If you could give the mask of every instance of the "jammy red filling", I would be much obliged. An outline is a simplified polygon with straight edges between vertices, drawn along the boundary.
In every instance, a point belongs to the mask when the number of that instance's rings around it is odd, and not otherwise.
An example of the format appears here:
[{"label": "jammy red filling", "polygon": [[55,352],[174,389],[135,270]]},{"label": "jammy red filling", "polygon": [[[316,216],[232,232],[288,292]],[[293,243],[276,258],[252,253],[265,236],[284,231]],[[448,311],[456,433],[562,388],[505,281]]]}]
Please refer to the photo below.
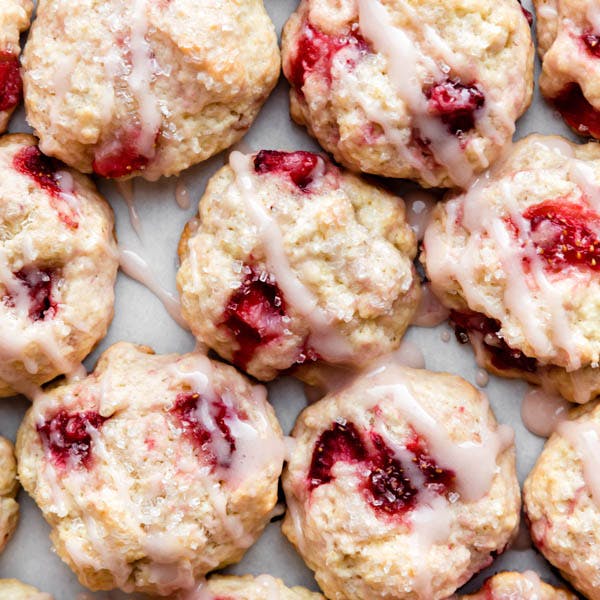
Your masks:
[{"label": "jammy red filling", "polygon": [[469,342],[469,333],[474,332],[482,335],[482,342],[486,352],[490,355],[492,365],[499,370],[517,369],[532,373],[537,370],[537,360],[527,356],[520,351],[512,348],[498,335],[501,326],[500,322],[479,313],[472,312],[464,313],[452,310],[450,316],[450,320],[453,324],[458,341],[463,344]]},{"label": "jammy red filling", "polygon": [[177,416],[185,432],[201,450],[212,466],[228,467],[231,463],[232,457],[236,449],[236,442],[227,421],[237,418],[237,414],[232,407],[227,406],[221,398],[211,399],[204,398],[197,393],[179,393],[170,412]]},{"label": "jammy red filling", "polygon": [[300,95],[307,76],[316,71],[330,83],[331,79],[331,70],[333,59],[338,52],[346,47],[353,46],[362,54],[368,53],[368,46],[366,42],[358,33],[350,32],[346,35],[333,37],[318,30],[311,23],[306,22],[303,27],[294,56],[286,70],[286,76],[293,87]]},{"label": "jammy red filling", "polygon": [[[322,433],[315,445],[308,475],[308,486],[311,491],[333,480],[332,468],[338,462],[342,462],[360,465],[359,473],[364,474],[364,479],[359,488],[366,501],[379,516],[401,516],[416,506],[419,491],[410,479],[401,461],[378,433],[372,431],[364,437],[352,422],[333,422],[330,428]],[[413,460],[424,477],[427,488],[439,494],[445,494],[452,487],[454,480],[454,472],[442,468],[428,455],[423,442],[416,433],[405,448],[414,455]]]},{"label": "jammy red filling", "polygon": [[596,58],[600,58],[600,36],[592,33],[587,33],[583,35],[582,34],[581,39],[590,55]]},{"label": "jammy red filling", "polygon": [[568,265],[594,270],[600,270],[600,242],[597,235],[600,230],[600,216],[586,206],[573,203],[560,199],[546,201],[528,208],[523,215],[530,223],[531,229],[531,237],[539,255],[552,270],[559,271]]},{"label": "jammy red filling", "polygon": [[20,72],[20,66],[18,57],[12,54],[5,52],[0,52],[0,111],[10,110],[20,103],[22,96],[22,82]]},{"label": "jammy red filling", "polygon": [[39,321],[53,318],[56,314],[57,310],[57,304],[53,297],[54,273],[52,270],[41,270],[34,268],[27,268],[15,273],[15,276],[24,283],[28,290],[30,302],[29,311],[29,318],[33,321]]},{"label": "jammy red filling", "polygon": [[586,99],[579,85],[575,83],[571,83],[555,98],[551,100],[567,124],[578,133],[584,136],[590,136],[600,139],[600,114]]},{"label": "jammy red filling", "polygon": [[254,159],[254,167],[257,174],[273,173],[287,175],[300,190],[305,191],[313,180],[313,173],[320,159],[316,154],[304,151],[288,152],[268,150],[261,150]]},{"label": "jammy red filling", "polygon": [[284,332],[285,302],[282,294],[275,282],[253,270],[230,298],[223,316],[222,324],[234,334],[239,347],[233,358],[234,363],[245,370],[258,348],[278,338]]},{"label": "jammy red filling", "polygon": [[65,168],[61,162],[42,153],[37,146],[25,146],[16,153],[13,159],[13,167],[20,173],[26,175],[32,179],[44,190],[50,195],[50,204],[56,210],[61,221],[71,229],[76,229],[78,225],[77,217],[74,211],[62,197],[62,191],[58,175],[58,171]]},{"label": "jammy red filling", "polygon": [[105,143],[96,151],[92,166],[93,171],[97,174],[109,178],[117,178],[126,176],[134,172],[144,170],[150,161],[150,158],[141,154],[139,150],[139,139],[141,132],[139,127],[132,126],[118,130],[112,139]]},{"label": "jammy red filling", "polygon": [[428,109],[431,114],[438,115],[451,133],[455,135],[473,129],[475,125],[476,111],[485,105],[485,96],[476,85],[465,85],[459,82],[448,79],[425,90],[425,94],[428,99]]},{"label": "jammy red filling", "polygon": [[530,26],[533,24],[533,17],[532,13],[523,7],[522,4],[521,0],[519,0],[519,4],[521,4],[521,10],[527,21]]},{"label": "jammy red filling", "polygon": [[50,419],[45,421],[43,425],[38,425],[37,430],[42,440],[44,446],[49,453],[52,461],[56,466],[63,468],[67,466],[77,468],[81,466],[87,469],[91,466],[92,456],[92,436],[94,431],[99,431],[107,419],[94,411],[89,411],[71,414],[63,409]]}]

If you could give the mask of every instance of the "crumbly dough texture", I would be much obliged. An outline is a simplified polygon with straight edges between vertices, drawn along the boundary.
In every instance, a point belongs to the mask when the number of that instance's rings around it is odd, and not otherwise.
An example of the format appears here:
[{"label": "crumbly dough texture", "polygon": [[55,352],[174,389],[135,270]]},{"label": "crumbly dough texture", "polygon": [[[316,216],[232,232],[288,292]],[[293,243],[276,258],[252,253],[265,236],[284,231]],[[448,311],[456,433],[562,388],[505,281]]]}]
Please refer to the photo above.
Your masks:
[{"label": "crumbly dough texture", "polygon": [[565,590],[554,587],[540,580],[535,573],[502,572],[488,579],[480,591],[474,594],[457,596],[459,600],[576,600],[576,596]]},{"label": "crumbly dough texture", "polygon": [[[301,282],[314,296],[319,307],[333,317],[331,327],[350,345],[350,364],[365,364],[377,357],[396,349],[417,308],[420,297],[419,281],[412,262],[417,252],[416,238],[405,220],[405,208],[401,199],[327,162],[326,173],[314,180],[308,191],[303,191],[279,173],[253,174],[255,202],[262,204],[276,221],[282,236],[285,255],[292,270]],[[230,361],[240,347],[230,329],[223,325],[223,316],[232,294],[242,285],[251,265],[257,273],[267,272],[265,248],[241,196],[232,168],[226,165],[210,180],[199,206],[199,218],[186,225],[179,247],[181,265],[177,275],[183,314],[195,336]],[[281,372],[294,367],[310,333],[308,321],[295,309],[293,301],[285,298],[287,319],[285,331],[275,339],[258,347],[246,366],[247,373],[261,380],[271,380]],[[296,368],[296,375],[312,383],[320,378],[321,361]]]},{"label": "crumbly dough texture", "polygon": [[15,498],[18,490],[18,485],[16,477],[17,473],[17,467],[12,444],[4,438],[0,437],[0,552],[2,552],[15,529],[18,521],[18,516],[19,508]]},{"label": "crumbly dough texture", "polygon": [[[201,354],[155,356],[149,348],[120,342],[108,349],[101,357],[94,372],[77,383],[55,387],[28,412],[18,434],[17,449],[20,482],[37,503],[52,528],[51,538],[59,556],[74,570],[82,584],[93,590],[120,589],[165,595],[190,587],[205,573],[238,561],[265,528],[277,499],[277,484],[283,463],[282,433],[263,387],[253,385],[231,367],[211,361]],[[204,398],[215,394],[241,415],[237,421],[228,413],[215,413],[213,424],[226,422],[237,445],[227,466],[213,465],[207,457],[212,440],[201,444],[192,438],[173,411],[181,394],[201,394],[198,406],[207,407]],[[90,435],[88,465],[59,465],[36,428],[64,410],[70,415],[94,410],[107,420]],[[200,391],[207,384],[211,390]]]},{"label": "crumbly dough texture", "polygon": [[27,585],[15,579],[0,579],[0,600],[54,600],[50,594],[40,592],[32,586]]},{"label": "crumbly dough texture", "polygon": [[[31,16],[33,9],[33,4],[32,0],[0,0],[0,53],[4,55],[12,55],[17,57],[21,54],[20,38],[20,34],[29,28]],[[9,120],[16,107],[5,110],[0,110],[0,133],[4,133],[7,129]]]},{"label": "crumbly dough texture", "polygon": [[[523,114],[531,102],[533,87],[533,46],[529,27],[516,0],[448,0],[442,3],[437,0],[380,0],[378,4],[386,10],[392,25],[405,33],[412,45],[441,65],[449,80],[459,79],[469,85],[475,83],[484,91],[486,106],[495,107],[488,127],[479,125],[463,135],[460,145],[469,168],[478,174],[495,160],[512,137],[516,119]],[[428,187],[458,187],[453,175],[433,158],[425,143],[419,143],[411,109],[399,93],[393,74],[394,70],[386,56],[371,49],[359,51],[360,45],[343,49],[334,59],[330,75],[316,70],[306,76],[301,91],[291,89],[291,117],[306,128],[336,160],[351,169],[391,177],[412,179]],[[283,71],[288,79],[292,79],[299,41],[306,23],[329,36],[340,38],[352,31],[363,35],[359,22],[358,5],[354,0],[303,0],[284,28],[282,46]],[[425,87],[431,83],[431,76],[423,66],[417,69],[419,85]],[[427,42],[432,32],[441,39],[433,44]]]},{"label": "crumbly dough texture", "polygon": [[156,129],[145,133],[156,140],[140,152],[149,159],[146,165],[135,164],[123,177],[138,175],[154,180],[163,175],[172,175],[215,154],[239,140],[246,132],[277,81],[280,65],[276,34],[261,0],[173,0],[169,2],[124,2],[99,0],[42,0],[23,55],[25,99],[28,120],[40,138],[43,151],[84,172],[91,172],[95,154],[108,148],[116,140],[131,152],[132,133],[149,116]]},{"label": "crumbly dough texture", "polygon": [[[513,443],[497,457],[497,470],[488,493],[479,500],[470,503],[455,497],[449,506],[451,516],[448,538],[421,548],[410,526],[403,518],[397,521],[377,517],[357,489],[360,483],[355,466],[338,463],[333,471],[335,479],[309,492],[308,475],[314,448],[319,436],[335,422],[361,424],[361,428],[370,427],[400,447],[413,437],[414,431],[393,403],[381,401],[375,405],[370,395],[374,383],[366,376],[340,392],[329,396],[305,409],[300,415],[292,433],[295,444],[282,478],[288,506],[282,530],[307,563],[327,598],[334,600],[391,599],[406,600],[447,598],[478,571],[491,563],[491,553],[502,551],[515,533],[519,523],[520,493],[515,470],[515,451]],[[453,375],[396,367],[402,376],[397,379],[409,385],[415,399],[442,426],[455,443],[477,441],[482,427],[496,428],[496,421],[481,393],[463,379]]]},{"label": "crumbly dough texture", "polygon": [[[33,135],[15,134],[0,138],[0,254],[3,272],[0,276],[0,328],[2,340],[0,347],[0,397],[14,395],[17,391],[33,396],[32,386],[40,385],[62,374],[73,370],[105,335],[113,315],[114,287],[118,266],[118,256],[114,234],[114,218],[112,210],[88,177],[61,165],[57,172],[49,175],[42,173],[43,186],[58,186],[57,181],[59,177],[67,193],[51,193],[36,180],[34,172],[24,173],[17,171],[14,165],[15,158],[23,149],[37,144]],[[51,297],[56,306],[54,316],[35,321],[27,313],[27,302],[23,301],[24,310],[16,309],[13,301],[8,299],[12,287],[14,294],[26,295],[27,291],[14,274],[33,269],[48,270],[53,273]]]},{"label": "crumbly dough texture", "polygon": [[243,577],[229,576],[213,576],[208,581],[207,590],[215,598],[225,597],[232,600],[325,600],[321,594],[313,592],[301,587],[288,588],[281,580],[268,575],[263,575],[256,577],[248,575]]},{"label": "crumbly dough texture", "polygon": [[591,33],[599,34],[599,31],[594,31],[594,23],[590,19],[596,20],[597,3],[593,0],[532,0],[536,11],[536,26],[538,42],[538,52],[542,61],[542,69],[539,80],[541,92],[548,98],[552,99],[557,97],[572,83],[579,85],[585,98],[596,110],[600,110],[600,65],[597,57],[587,51],[581,36]]},{"label": "crumbly dough texture", "polygon": [[[437,205],[425,236],[424,249],[421,259],[425,265],[434,293],[449,309],[481,313],[500,322],[499,335],[510,347],[539,362],[535,372],[514,368],[495,368],[490,355],[471,337],[479,363],[497,376],[521,378],[554,388],[569,401],[584,403],[600,394],[600,330],[597,325],[600,314],[600,278],[596,269],[567,264],[558,270],[541,269],[551,291],[546,293],[520,270],[518,253],[511,257],[509,252],[500,253],[500,244],[488,230],[481,237],[478,227],[483,220],[494,217],[496,225],[503,219],[515,220],[529,208],[551,200],[563,207],[582,206],[598,214],[588,190],[600,185],[600,146],[596,143],[577,145],[557,136],[531,135],[517,142],[507,158],[490,171],[485,180],[463,195],[449,194],[447,203]],[[465,225],[461,215],[469,193],[480,205],[472,211],[474,228]],[[460,263],[465,256],[474,270],[472,275],[467,275]],[[534,345],[533,336],[537,332],[544,336],[545,344]],[[519,307],[528,306],[527,314],[517,315]],[[524,284],[521,293],[516,293],[516,282]]]}]

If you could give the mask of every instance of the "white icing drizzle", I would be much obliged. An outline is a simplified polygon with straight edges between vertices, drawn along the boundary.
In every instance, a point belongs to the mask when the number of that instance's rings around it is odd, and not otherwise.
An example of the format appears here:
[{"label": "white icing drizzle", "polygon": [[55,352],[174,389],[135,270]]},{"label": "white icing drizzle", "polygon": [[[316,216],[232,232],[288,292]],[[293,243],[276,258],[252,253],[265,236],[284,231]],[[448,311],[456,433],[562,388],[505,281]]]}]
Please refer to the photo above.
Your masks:
[{"label": "white icing drizzle", "polygon": [[181,178],[179,178],[176,183],[175,188],[175,197],[177,205],[183,210],[189,209],[191,205],[191,201],[187,187],[185,181]]},{"label": "white icing drizzle", "polygon": [[572,405],[555,392],[547,390],[543,388],[531,388],[525,395],[521,407],[521,416],[524,424],[530,432],[541,437],[549,437],[556,429],[561,422],[568,419],[568,412]]},{"label": "white icing drizzle", "polygon": [[155,67],[152,55],[152,50],[146,38],[148,31],[147,6],[147,0],[134,0],[131,5],[131,33],[129,42],[131,54],[131,70],[128,80],[133,93],[137,99],[141,128],[140,136],[137,140],[138,150],[144,157],[153,158],[155,153],[155,136],[162,123],[162,117],[158,102],[151,88],[151,83],[154,76]]},{"label": "white icing drizzle", "polygon": [[[485,197],[485,192],[492,179],[493,171],[489,171],[476,181],[466,194],[447,203],[446,229],[443,235],[439,235],[437,226],[428,228],[424,240],[427,253],[427,269],[433,281],[457,280],[470,309],[489,315],[504,324],[511,318],[518,321],[527,341],[532,348],[538,360],[564,363],[568,371],[574,371],[583,366],[578,348],[582,346],[582,333],[572,326],[559,289],[549,280],[543,263],[531,239],[531,224],[523,216],[506,180],[498,186],[502,193],[502,212],[490,206]],[[535,142],[546,150],[558,153],[565,162],[568,178],[585,192],[592,206],[600,207],[600,190],[585,162],[576,159],[570,146],[561,140],[539,140]],[[489,296],[485,296],[478,280],[481,276],[481,248],[485,239],[492,239],[505,276],[502,304]],[[463,227],[469,234],[465,245],[457,253],[445,240],[461,237]],[[509,220],[517,227],[518,234],[509,226]]]},{"label": "white icing drizzle", "polygon": [[457,488],[463,499],[470,502],[478,500],[487,494],[498,468],[496,461],[498,455],[513,444],[514,434],[510,427],[500,424],[495,432],[490,430],[486,423],[482,423],[479,433],[480,443],[469,441],[458,443],[452,441],[442,424],[437,422],[423,407],[414,395],[401,370],[388,365],[384,370],[374,374],[373,387],[369,390],[374,402],[380,401],[383,395],[391,398],[394,406],[412,426],[419,433],[426,439],[432,454],[440,459],[442,466],[455,472]]},{"label": "white icing drizzle", "polygon": [[130,223],[139,238],[141,239],[143,233],[142,226],[135,204],[134,184],[133,180],[115,180],[114,183],[117,190],[127,205],[128,209]]},{"label": "white icing drizzle", "polygon": [[558,424],[556,430],[557,434],[570,443],[579,455],[582,462],[584,479],[587,487],[596,505],[600,507],[600,425],[594,422],[576,421],[565,421]]},{"label": "white icing drizzle", "polygon": [[175,294],[170,292],[159,283],[152,269],[145,259],[131,250],[121,246],[119,253],[119,262],[121,268],[126,275],[142,284],[154,294],[161,302],[172,319],[182,328],[187,330],[188,326],[181,314],[181,306],[179,301]]},{"label": "white icing drizzle", "polygon": [[264,248],[267,266],[282,291],[286,301],[301,315],[307,320],[310,330],[310,343],[316,352],[326,360],[334,363],[350,361],[353,353],[351,345],[336,329],[333,323],[333,316],[319,306],[316,297],[301,281],[291,267],[287,258],[281,231],[275,219],[269,215],[257,195],[254,184],[250,157],[235,151],[230,154],[230,165],[234,172],[237,187],[246,211],[256,228],[258,236]]},{"label": "white icing drizzle", "polygon": [[[450,71],[467,73],[470,79],[475,79],[475,66],[466,63],[464,58],[453,52],[446,42],[430,27],[422,22],[418,14],[403,0],[394,3],[424,35],[425,42],[439,57],[444,65],[439,65],[436,61],[421,50],[415,41],[410,39],[404,30],[394,26],[387,9],[377,0],[358,0],[359,26],[362,34],[371,41],[375,50],[386,57],[388,64],[388,73],[397,92],[412,114],[414,127],[430,142],[430,147],[438,163],[445,167],[454,182],[464,188],[474,177],[474,169],[467,159],[459,139],[449,131],[440,118],[429,113],[427,99],[422,90],[420,71],[424,70],[433,81],[444,81]],[[367,118],[379,123],[410,164],[419,168],[427,182],[431,184],[437,184],[435,175],[427,169],[414,154],[408,155],[402,148],[407,141],[400,136],[389,136],[390,121],[380,109],[363,102]],[[491,137],[498,138],[498,132],[490,117],[492,111],[495,119],[501,119],[512,134],[515,125],[505,117],[503,107],[491,97],[490,91],[486,89],[486,101],[479,114],[477,126],[481,127]],[[488,167],[487,159],[481,153],[479,157],[482,167]]]},{"label": "white icing drizzle", "polygon": [[422,296],[417,311],[411,321],[411,325],[422,327],[436,327],[448,319],[450,312],[445,306],[443,306],[432,291],[430,282],[422,285]]},{"label": "white icing drizzle", "polygon": [[427,226],[431,218],[431,213],[437,203],[437,199],[434,194],[423,191],[415,191],[405,194],[403,198],[406,208],[406,219],[408,223],[413,230],[418,240],[422,240]]},{"label": "white icing drizzle", "polygon": [[480,387],[485,387],[488,385],[489,381],[489,375],[487,371],[483,369],[478,369],[476,373],[475,380],[476,384]]}]

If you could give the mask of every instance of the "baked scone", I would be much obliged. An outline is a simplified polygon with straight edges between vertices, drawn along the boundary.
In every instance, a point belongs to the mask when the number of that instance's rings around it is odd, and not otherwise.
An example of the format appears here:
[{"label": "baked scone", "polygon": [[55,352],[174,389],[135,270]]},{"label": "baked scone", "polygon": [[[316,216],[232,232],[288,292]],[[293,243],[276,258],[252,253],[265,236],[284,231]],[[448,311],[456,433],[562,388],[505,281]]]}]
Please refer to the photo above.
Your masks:
[{"label": "baked scone", "polygon": [[542,69],[539,82],[542,93],[558,110],[567,124],[578,134],[600,139],[600,75],[600,10],[596,0],[533,0],[537,17],[538,51],[542,60]]},{"label": "baked scone", "polygon": [[0,0],[0,134],[5,131],[12,113],[22,99],[22,83],[19,57],[21,52],[20,41],[20,34],[29,27],[33,4],[32,0]]},{"label": "baked scone", "polygon": [[600,209],[597,192],[600,181],[600,147],[596,144],[574,145],[558,137],[533,135],[519,141],[506,159],[484,176],[465,194],[451,195],[446,203],[437,207],[424,239],[424,260],[434,293],[449,308],[460,340],[472,342],[479,363],[497,375],[521,378],[553,388],[570,401],[584,403],[600,393],[600,329],[597,324],[600,313]]},{"label": "baked scone", "polygon": [[172,175],[215,154],[239,140],[248,129],[277,81],[280,65],[276,34],[261,0],[172,0],[159,2],[103,0],[40,0],[35,20],[23,56],[25,100],[28,121],[40,139],[40,149],[85,173],[94,172],[105,177],[126,178],[137,174],[153,181],[163,175]]},{"label": "baked scone", "polygon": [[19,508],[15,498],[18,490],[18,485],[16,477],[17,473],[17,467],[12,444],[6,438],[0,437],[0,552],[2,552],[13,533],[16,527],[18,519]]},{"label": "baked scone", "polygon": [[232,152],[229,163],[210,180],[199,207],[200,215],[186,226],[179,247],[181,265],[177,277],[184,317],[199,340],[259,380],[271,380],[280,372],[292,370],[301,377],[311,382],[323,363],[357,366],[396,349],[416,310],[420,294],[419,281],[412,263],[417,251],[416,238],[406,222],[404,205],[401,199],[342,170],[320,156],[306,152],[262,151],[250,156]]},{"label": "baked scone", "polygon": [[53,600],[52,596],[48,594],[40,592],[35,588],[25,584],[15,579],[0,579],[0,600]]},{"label": "baked scone", "polygon": [[502,552],[516,531],[519,521],[520,495],[515,470],[515,454],[512,429],[497,424],[484,395],[458,376],[413,369],[390,363],[356,380],[353,384],[303,410],[292,433],[295,441],[282,479],[288,507],[282,529],[312,570],[326,597],[341,600],[434,600],[448,597],[475,573],[490,564],[495,553]]},{"label": "baked scone", "polygon": [[472,594],[458,596],[458,600],[576,600],[576,596],[565,590],[554,587],[542,581],[536,573],[531,571],[527,571],[523,573],[513,572],[503,572],[490,577],[479,592]]},{"label": "baked scone", "polygon": [[105,334],[113,315],[114,287],[118,266],[112,210],[89,178],[41,154],[32,135],[17,134],[0,137],[0,397],[23,393],[31,397],[36,393],[35,388],[59,375],[71,373]]},{"label": "baked scone", "polygon": [[313,592],[301,587],[287,588],[281,580],[268,575],[254,577],[248,576],[213,576],[194,593],[182,600],[316,600],[325,600],[321,594]]},{"label": "baked scone", "polygon": [[594,402],[571,412],[571,420],[562,422],[546,444],[536,464],[526,480],[523,489],[524,508],[529,522],[532,540],[540,551],[563,575],[578,590],[591,600],[600,600],[600,404]]},{"label": "baked scone", "polygon": [[516,119],[524,113],[531,101],[533,86],[533,45],[528,23],[517,0],[357,0],[303,0],[284,28],[282,47],[283,71],[291,85],[291,115],[299,124],[306,125],[310,134],[341,163],[352,169],[384,176],[413,179],[428,187],[463,187],[497,158],[513,135]]},{"label": "baked scone", "polygon": [[278,480],[283,464],[284,448],[281,430],[262,386],[253,385],[232,367],[214,362],[201,353],[155,356],[149,348],[120,342],[103,353],[94,372],[84,380],[54,388],[35,401],[18,432],[17,449],[20,482],[41,509],[52,529],[51,538],[59,556],[74,570],[82,584],[94,590],[118,589],[165,595],[194,586],[195,578],[239,560],[261,533],[276,502]]}]

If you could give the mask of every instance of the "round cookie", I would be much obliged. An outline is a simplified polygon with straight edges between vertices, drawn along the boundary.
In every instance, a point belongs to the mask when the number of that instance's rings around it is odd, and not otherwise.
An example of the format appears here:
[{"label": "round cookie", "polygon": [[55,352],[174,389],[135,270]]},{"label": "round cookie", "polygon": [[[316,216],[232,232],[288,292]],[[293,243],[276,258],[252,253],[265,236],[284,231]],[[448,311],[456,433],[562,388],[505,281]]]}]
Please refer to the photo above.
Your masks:
[{"label": "round cookie", "polygon": [[283,71],[291,85],[291,115],[296,122],[307,126],[309,133],[342,164],[352,169],[384,176],[413,179],[428,187],[463,187],[498,157],[515,132],[515,120],[524,113],[531,101],[533,86],[533,45],[527,20],[517,0],[401,0],[303,0],[284,28],[282,47]]},{"label": "round cookie", "polygon": [[512,429],[497,425],[485,396],[459,377],[408,368],[389,363],[360,378],[340,392],[325,397],[302,412],[293,431],[294,444],[282,479],[288,507],[282,529],[312,570],[326,597],[338,600],[415,599],[434,600],[448,597],[475,573],[490,564],[495,553],[502,552],[515,533],[519,522],[520,496],[515,470],[515,454]]},{"label": "round cookie", "polygon": [[542,581],[538,575],[530,570],[524,573],[512,572],[502,572],[488,579],[480,591],[473,594],[458,596],[458,600],[576,600],[576,596],[563,589],[556,588]]},{"label": "round cookie", "polygon": [[34,587],[24,584],[15,579],[0,579],[0,598],[4,598],[8,600],[53,600],[52,596],[48,594],[40,592]]},{"label": "round cookie", "polygon": [[18,489],[17,476],[17,467],[12,444],[4,438],[0,437],[0,552],[2,552],[16,528],[18,520],[19,508],[15,499]]},{"label": "round cookie", "polygon": [[[196,593],[200,592],[200,599],[205,600],[217,600],[226,598],[228,600],[325,600],[321,594],[313,592],[301,587],[288,588],[281,580],[268,575],[253,577],[249,575],[243,577],[233,576],[212,576]],[[192,593],[189,599],[185,597],[181,600],[199,600],[197,596]]]},{"label": "round cookie", "polygon": [[355,367],[396,349],[417,307],[420,296],[419,282],[413,264],[417,249],[415,236],[406,222],[404,205],[401,199],[342,170],[320,156],[306,152],[261,151],[251,156],[233,152],[229,163],[210,180],[199,207],[200,215],[186,226],[179,247],[181,265],[177,277],[184,316],[197,338],[228,360],[262,381],[292,369],[306,381],[315,381],[324,363]]},{"label": "round cookie", "polygon": [[0,134],[6,130],[10,118],[14,110],[22,100],[22,82],[21,78],[19,56],[21,52],[20,41],[20,34],[29,27],[33,4],[32,0],[0,0]]},{"label": "round cookie", "polygon": [[0,137],[0,397],[23,393],[31,397],[37,393],[36,387],[62,374],[70,374],[105,334],[113,315],[114,287],[118,265],[118,258],[114,236],[114,220],[111,208],[99,194],[90,179],[41,154],[32,135],[18,134]]},{"label": "round cookie", "polygon": [[596,0],[533,0],[537,17],[538,51],[542,60],[542,69],[539,82],[542,93],[555,107],[569,126],[580,135],[600,139],[600,79],[600,10]]},{"label": "round cookie", "polygon": [[447,202],[437,207],[424,238],[424,261],[434,294],[449,308],[460,341],[473,343],[479,363],[497,375],[520,378],[558,390],[568,400],[583,403],[600,394],[600,330],[597,326],[600,310],[600,208],[598,190],[600,183],[600,147],[596,144],[574,145],[558,137],[533,135],[517,142],[509,156],[478,181],[467,193],[449,196]]},{"label": "round cookie", "polygon": [[533,542],[542,553],[563,575],[578,590],[591,600],[600,600],[600,485],[598,474],[600,470],[600,403],[594,402],[571,411],[570,419],[559,424],[555,432],[547,442],[536,464],[526,480],[523,489],[523,500]]},{"label": "round cookie", "polygon": [[24,53],[24,82],[27,119],[40,139],[40,149],[85,173],[94,172],[105,177],[124,178],[139,175],[151,180],[174,174],[215,154],[239,140],[248,129],[277,81],[280,63],[276,34],[261,0],[234,1],[186,0],[120,2],[116,0],[41,0]]},{"label": "round cookie", "polygon": [[17,450],[20,482],[41,509],[52,529],[51,538],[59,556],[74,570],[82,584],[93,590],[119,589],[165,595],[192,587],[196,579],[213,570],[238,561],[265,528],[277,499],[277,485],[283,462],[284,448],[281,431],[263,387],[253,385],[232,367],[214,362],[201,353],[155,356],[149,348],[120,342],[104,352],[94,372],[84,380],[54,388],[34,402],[17,435]]}]

